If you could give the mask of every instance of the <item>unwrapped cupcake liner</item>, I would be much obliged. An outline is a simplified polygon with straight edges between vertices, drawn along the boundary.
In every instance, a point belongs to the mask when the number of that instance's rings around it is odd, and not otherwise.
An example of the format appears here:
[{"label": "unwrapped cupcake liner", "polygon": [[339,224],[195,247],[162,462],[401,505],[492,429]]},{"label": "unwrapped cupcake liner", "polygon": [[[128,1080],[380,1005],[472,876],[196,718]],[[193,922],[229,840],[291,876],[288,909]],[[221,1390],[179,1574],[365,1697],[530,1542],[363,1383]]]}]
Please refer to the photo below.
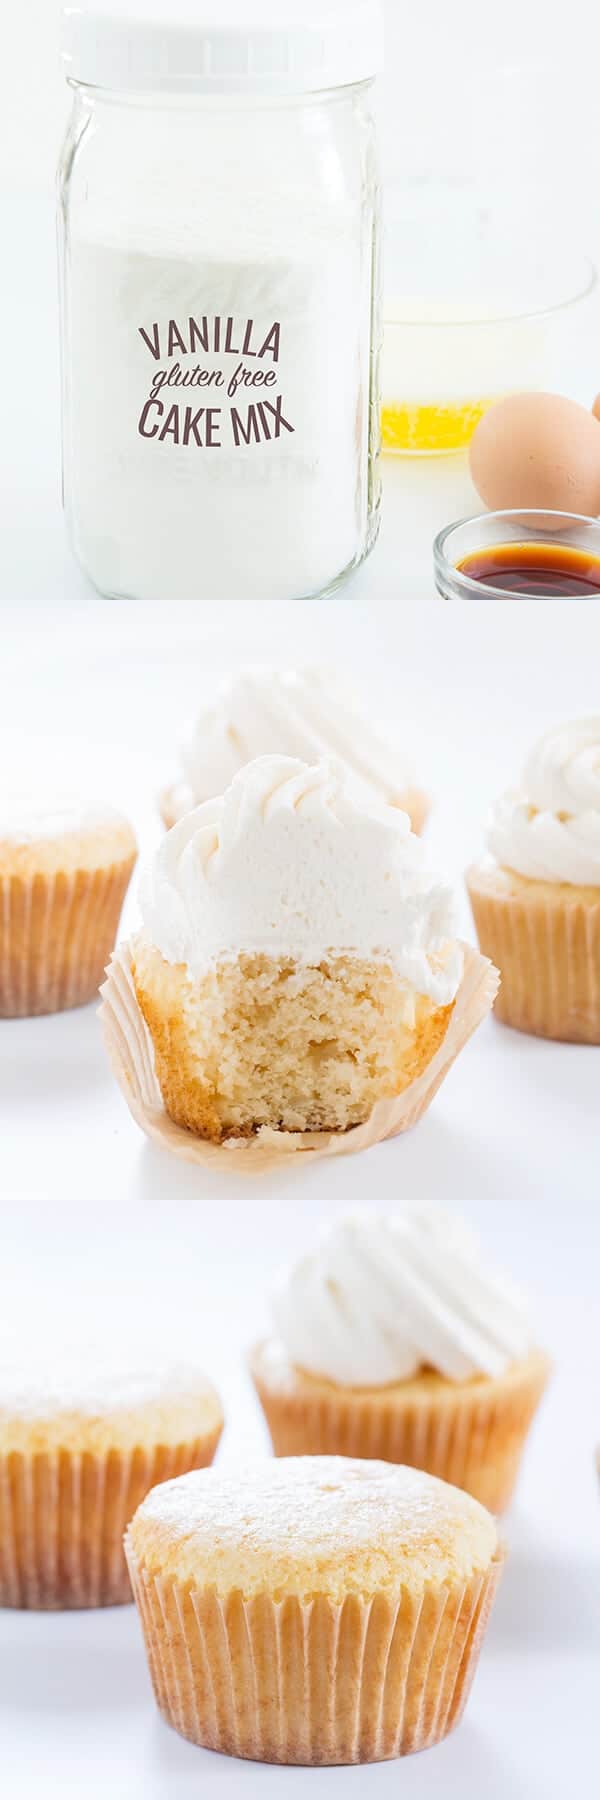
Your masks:
[{"label": "unwrapped cupcake liner", "polygon": [[88,1003],[98,992],[117,933],[122,906],[135,861],[134,855],[107,868],[25,876],[14,873],[0,876],[0,1017],[23,1017],[50,1013]]},{"label": "unwrapped cupcake liner", "polygon": [[[181,781],[169,785],[162,790],[158,798],[158,808],[164,826],[168,830],[198,803],[194,798],[192,790]],[[431,807],[431,802],[428,794],[424,790],[410,787],[400,794],[395,804],[409,814],[412,830],[418,835],[422,835]]]},{"label": "unwrapped cupcake liner", "polygon": [[535,895],[535,882],[524,896],[516,892],[497,893],[485,885],[478,886],[476,870],[467,882],[480,947],[500,967],[502,983],[496,1013],[501,1020],[524,1032],[570,1042],[600,1043],[600,894],[596,903],[569,896],[562,886],[555,899]]},{"label": "unwrapped cupcake liner", "polygon": [[526,1438],[549,1376],[550,1362],[541,1352],[529,1358],[506,1379],[461,1385],[448,1383],[442,1394],[426,1392],[420,1400],[403,1396],[399,1388],[370,1393],[328,1386],[325,1390],[301,1375],[297,1386],[272,1384],[262,1375],[260,1345],[250,1359],[251,1374],[263,1409],[276,1455],[341,1455],[409,1465],[466,1490],[493,1513],[501,1513],[509,1505],[515,1486]]},{"label": "unwrapped cupcake liner", "polygon": [[487,1571],[465,1582],[415,1594],[405,1588],[392,1597],[382,1593],[369,1600],[350,1592],[340,1604],[321,1594],[307,1601],[291,1593],[276,1601],[265,1591],[246,1598],[238,1591],[221,1600],[216,1593],[149,1572],[127,1548],[132,1585],[141,1623],[156,1702],[164,1719],[184,1737],[207,1748],[251,1760],[302,1765],[349,1764],[385,1760],[434,1745],[458,1724],[469,1694],[503,1559],[501,1550]]},{"label": "unwrapped cupcake liner", "polygon": [[487,959],[465,944],[463,976],[442,1042],[425,1070],[399,1097],[378,1101],[366,1121],[344,1132],[288,1132],[264,1126],[251,1138],[229,1138],[219,1145],[209,1143],[173,1122],[165,1111],[155,1071],[152,1041],[137,1002],[132,976],[130,946],[122,942],[113,954],[101,992],[100,1014],[107,1051],[116,1078],[134,1119],[149,1138],[189,1161],[207,1165],[222,1164],[224,1157],[235,1158],[236,1168],[265,1170],[291,1155],[324,1156],[353,1153],[401,1133],[413,1126],[427,1109],[457,1055],[494,1004],[499,979],[497,971]]},{"label": "unwrapped cupcake liner", "polygon": [[159,1445],[149,1449],[138,1446],[129,1453],[111,1448],[104,1454],[66,1449],[28,1454],[14,1451],[0,1454],[0,1607],[45,1610],[99,1607],[130,1602],[132,1595],[123,1548],[123,1533],[137,1508],[153,1485],[211,1463],[219,1436],[218,1430],[212,1440],[203,1439],[172,1446]]}]

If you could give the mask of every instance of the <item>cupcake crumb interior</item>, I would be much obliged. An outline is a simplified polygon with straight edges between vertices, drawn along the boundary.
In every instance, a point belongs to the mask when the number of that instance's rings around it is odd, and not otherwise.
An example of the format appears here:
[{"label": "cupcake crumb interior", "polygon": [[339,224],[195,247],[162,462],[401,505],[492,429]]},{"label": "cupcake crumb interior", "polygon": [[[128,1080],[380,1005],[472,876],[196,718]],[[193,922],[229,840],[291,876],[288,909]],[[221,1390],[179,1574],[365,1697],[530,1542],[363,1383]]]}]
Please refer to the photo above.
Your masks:
[{"label": "cupcake crumb interior", "polygon": [[218,1142],[228,1135],[248,1135],[263,1124],[293,1131],[344,1130],[367,1119],[377,1100],[400,1093],[423,1071],[444,1038],[452,1006],[436,1007],[397,977],[391,965],[342,955],[326,957],[315,966],[253,953],[219,963],[199,980],[193,980],[185,966],[172,964],[141,934],[134,944],[133,969],[138,1002],[154,1039],[157,1074],[168,1110],[176,1122]]}]

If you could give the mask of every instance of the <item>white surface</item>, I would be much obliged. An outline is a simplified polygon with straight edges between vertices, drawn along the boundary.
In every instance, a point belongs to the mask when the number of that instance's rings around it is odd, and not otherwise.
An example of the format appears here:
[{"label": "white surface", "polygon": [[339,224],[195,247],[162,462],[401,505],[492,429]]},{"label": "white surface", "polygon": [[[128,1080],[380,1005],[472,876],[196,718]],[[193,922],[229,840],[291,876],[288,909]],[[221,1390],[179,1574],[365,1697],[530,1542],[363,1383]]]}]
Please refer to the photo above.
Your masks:
[{"label": "white surface", "polygon": [[[121,1312],[172,1326],[174,1341],[191,1337],[224,1395],[228,1423],[221,1454],[232,1461],[266,1441],[243,1366],[243,1351],[263,1325],[265,1292],[279,1262],[311,1242],[318,1222],[353,1202],[423,1196],[459,1207],[479,1231],[490,1254],[531,1291],[540,1340],[554,1353],[556,1374],[530,1443],[516,1506],[505,1523],[511,1554],[466,1719],[453,1739],[418,1758],[361,1771],[281,1771],[209,1756],[180,1742],[156,1718],[133,1610],[75,1615],[0,1614],[0,1731],[3,1780],[11,1800],[73,1795],[90,1800],[182,1800],[203,1790],[223,1796],[358,1793],[372,1800],[400,1791],[410,1800],[564,1800],[565,1792],[586,1792],[596,1760],[600,1517],[593,1453],[600,1431],[597,1400],[599,1225],[597,1201],[597,1108],[600,1050],[539,1043],[489,1022],[478,1032],[415,1132],[363,1155],[249,1180],[181,1165],[146,1143],[132,1122],[106,1065],[94,1007],[49,1019],[0,1024],[0,1305],[48,1348],[47,1315],[79,1310],[87,1330],[116,1331]],[[515,773],[534,737],[554,719],[592,711],[596,703],[600,621],[585,607],[460,609],[365,609],[346,606],[144,610],[129,605],[15,612],[3,627],[2,767],[35,781],[38,768],[68,770],[132,811],[145,846],[157,835],[154,792],[171,772],[173,739],[185,715],[233,661],[339,658],[368,684],[377,710],[413,748],[418,774],[434,795],[431,852],[457,881],[469,856],[479,850],[481,820],[491,798]]]}]

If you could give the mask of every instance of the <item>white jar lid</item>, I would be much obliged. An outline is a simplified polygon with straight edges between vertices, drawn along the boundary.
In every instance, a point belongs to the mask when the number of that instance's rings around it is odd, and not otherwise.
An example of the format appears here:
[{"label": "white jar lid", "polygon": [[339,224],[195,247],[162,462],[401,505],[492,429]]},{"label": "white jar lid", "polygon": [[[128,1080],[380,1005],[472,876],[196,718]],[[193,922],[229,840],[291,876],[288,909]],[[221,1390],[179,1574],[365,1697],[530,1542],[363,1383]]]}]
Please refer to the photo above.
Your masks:
[{"label": "white jar lid", "polygon": [[381,67],[383,30],[380,0],[82,0],[82,4],[65,6],[62,27],[62,57],[66,78],[75,82],[119,92],[232,93],[298,94],[342,86],[372,78]]}]

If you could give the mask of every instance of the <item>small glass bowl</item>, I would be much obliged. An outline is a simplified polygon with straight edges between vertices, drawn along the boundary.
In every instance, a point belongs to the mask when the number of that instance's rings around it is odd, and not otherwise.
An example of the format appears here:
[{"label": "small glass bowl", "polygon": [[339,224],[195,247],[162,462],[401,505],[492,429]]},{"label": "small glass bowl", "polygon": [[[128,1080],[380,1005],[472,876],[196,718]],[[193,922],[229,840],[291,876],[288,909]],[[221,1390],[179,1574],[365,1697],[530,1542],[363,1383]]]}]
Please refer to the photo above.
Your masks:
[{"label": "small glass bowl", "polygon": [[473,196],[441,188],[405,196],[399,217],[387,219],[385,250],[386,283],[381,371],[382,397],[382,446],[385,453],[413,457],[439,456],[464,451],[480,418],[495,401],[520,390],[555,391],[590,405],[589,382],[598,330],[600,305],[596,270],[587,257],[561,243],[558,257],[553,234],[493,205],[477,207]]},{"label": "small glass bowl", "polygon": [[[579,515],[541,509],[526,509],[487,513],[451,523],[436,536],[433,546],[434,576],[437,593],[445,600],[486,601],[569,599],[589,600],[600,599],[600,520]],[[598,592],[574,587],[572,595],[521,591],[501,588],[470,576],[459,566],[469,557],[507,543],[561,547],[586,553],[598,565]]]}]

